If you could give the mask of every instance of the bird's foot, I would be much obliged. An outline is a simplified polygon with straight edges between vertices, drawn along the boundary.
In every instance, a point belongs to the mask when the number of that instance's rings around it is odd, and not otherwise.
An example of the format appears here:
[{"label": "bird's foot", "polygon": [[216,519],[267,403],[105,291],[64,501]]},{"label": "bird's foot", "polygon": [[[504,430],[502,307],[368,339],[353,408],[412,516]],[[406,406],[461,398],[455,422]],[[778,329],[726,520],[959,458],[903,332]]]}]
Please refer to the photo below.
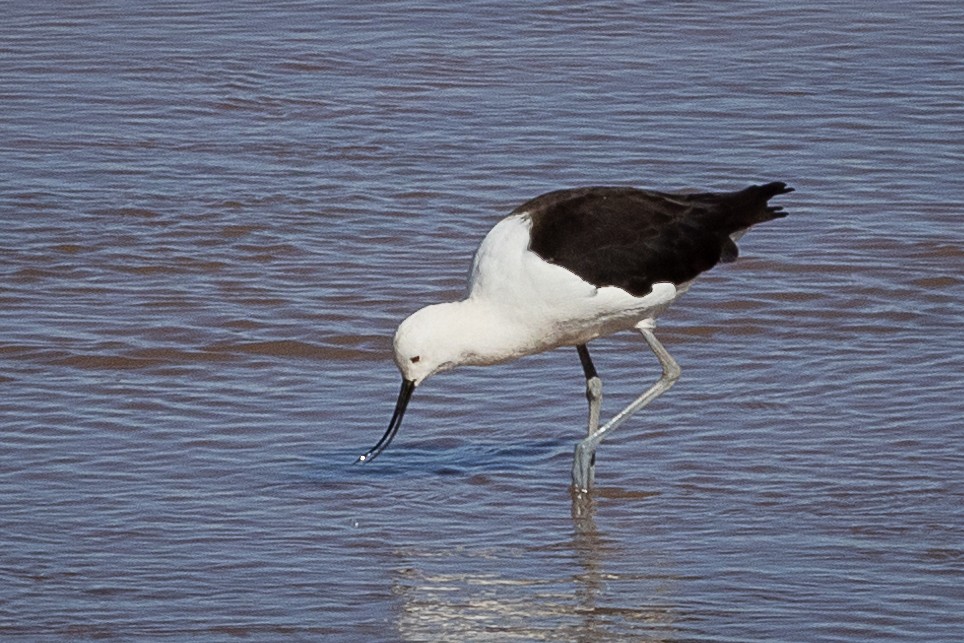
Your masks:
[{"label": "bird's foot", "polygon": [[592,488],[594,480],[595,456],[595,444],[590,443],[588,439],[578,443],[575,448],[573,465],[572,470],[572,479],[573,487],[576,492],[588,493]]}]

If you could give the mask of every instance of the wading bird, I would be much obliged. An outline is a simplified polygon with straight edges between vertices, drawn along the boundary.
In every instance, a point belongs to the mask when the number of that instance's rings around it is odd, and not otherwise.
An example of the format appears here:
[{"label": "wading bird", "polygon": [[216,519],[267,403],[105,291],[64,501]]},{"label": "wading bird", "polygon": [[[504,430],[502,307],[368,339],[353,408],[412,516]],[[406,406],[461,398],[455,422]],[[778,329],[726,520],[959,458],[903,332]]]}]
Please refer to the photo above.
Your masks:
[{"label": "wading bird", "polygon": [[[670,388],[679,377],[680,368],[654,335],[655,318],[684,293],[699,274],[722,262],[733,262],[739,253],[735,242],[754,224],[786,216],[780,207],[767,205],[770,198],[793,191],[783,182],[773,182],[727,193],[668,193],[624,187],[588,187],[553,191],[526,202],[494,226],[479,246],[472,265],[466,300],[423,307],[402,322],[394,337],[395,360],[403,379],[392,418],[382,438],[357,461],[367,463],[379,455],[393,440],[414,390],[429,376],[462,365],[490,365],[564,346],[576,346],[586,379],[589,408],[588,436],[576,445],[571,478],[576,491],[588,491],[593,483],[596,448],[602,439],[634,413]],[[640,333],[662,366],[661,378],[601,428],[599,424],[602,386],[586,345],[595,338],[634,328]]]}]

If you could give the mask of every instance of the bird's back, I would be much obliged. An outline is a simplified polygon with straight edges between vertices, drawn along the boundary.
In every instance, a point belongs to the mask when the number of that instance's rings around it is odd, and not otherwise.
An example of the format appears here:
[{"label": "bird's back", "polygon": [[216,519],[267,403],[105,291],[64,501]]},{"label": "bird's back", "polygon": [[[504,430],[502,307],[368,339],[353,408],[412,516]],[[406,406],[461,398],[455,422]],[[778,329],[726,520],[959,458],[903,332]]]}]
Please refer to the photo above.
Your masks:
[{"label": "bird's back", "polygon": [[793,191],[785,183],[775,182],[730,193],[671,194],[626,187],[589,187],[549,192],[522,205],[512,213],[529,215],[532,223],[530,249],[546,261],[564,267],[596,287],[617,286],[636,296],[645,296],[656,282],[685,283],[722,261],[732,261],[738,256],[733,236],[757,223],[785,216],[781,208],[767,205],[772,196]]}]

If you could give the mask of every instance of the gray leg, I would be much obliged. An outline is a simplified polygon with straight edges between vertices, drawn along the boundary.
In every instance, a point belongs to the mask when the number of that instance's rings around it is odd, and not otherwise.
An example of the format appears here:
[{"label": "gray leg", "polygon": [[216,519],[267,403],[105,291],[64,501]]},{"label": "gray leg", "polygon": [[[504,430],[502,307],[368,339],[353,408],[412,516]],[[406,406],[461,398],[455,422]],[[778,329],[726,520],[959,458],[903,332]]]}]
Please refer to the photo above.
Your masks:
[{"label": "gray leg", "polygon": [[[680,368],[652,332],[653,324],[651,320],[645,320],[636,327],[660,362],[662,369],[662,375],[658,381],[602,427],[593,431],[585,439],[578,443],[575,449],[572,473],[573,485],[576,490],[585,492],[590,490],[593,485],[595,453],[597,446],[608,433],[620,425],[632,415],[670,388],[680,376]],[[590,399],[590,409],[592,413],[592,399]],[[598,422],[598,407],[596,411]]]},{"label": "gray leg", "polygon": [[[602,383],[597,373],[586,345],[577,345],[577,349],[586,379],[586,395],[589,406],[588,427],[587,436],[591,436],[598,431],[602,396]],[[594,476],[595,454],[589,458],[588,469],[583,478],[591,488]]]}]

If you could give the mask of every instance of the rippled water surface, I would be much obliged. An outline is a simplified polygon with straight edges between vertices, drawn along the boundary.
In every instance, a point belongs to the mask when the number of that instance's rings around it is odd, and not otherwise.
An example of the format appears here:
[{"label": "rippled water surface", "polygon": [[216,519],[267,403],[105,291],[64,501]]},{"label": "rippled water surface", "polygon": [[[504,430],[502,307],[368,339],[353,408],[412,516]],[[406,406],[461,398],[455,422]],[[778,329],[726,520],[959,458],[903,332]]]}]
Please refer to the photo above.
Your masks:
[{"label": "rippled water surface", "polygon": [[[0,26],[0,633],[4,640],[210,640],[533,641],[964,640],[964,39],[960,2],[429,3],[412,0],[392,3],[9,3]],[[585,429],[584,383],[575,350],[562,349],[502,366],[448,372],[420,386],[395,444],[374,464],[351,465],[385,428],[398,386],[389,341],[398,321],[423,304],[460,297],[471,253],[488,228],[517,204],[544,191],[589,183],[729,190],[765,180],[786,180],[798,190],[780,200],[791,216],[760,227],[741,240],[741,260],[708,273],[660,322],[659,335],[684,369],[678,386],[602,443],[593,497],[574,505],[568,489],[572,447]],[[627,333],[593,343],[610,415],[656,378],[659,368],[639,338]]]}]

